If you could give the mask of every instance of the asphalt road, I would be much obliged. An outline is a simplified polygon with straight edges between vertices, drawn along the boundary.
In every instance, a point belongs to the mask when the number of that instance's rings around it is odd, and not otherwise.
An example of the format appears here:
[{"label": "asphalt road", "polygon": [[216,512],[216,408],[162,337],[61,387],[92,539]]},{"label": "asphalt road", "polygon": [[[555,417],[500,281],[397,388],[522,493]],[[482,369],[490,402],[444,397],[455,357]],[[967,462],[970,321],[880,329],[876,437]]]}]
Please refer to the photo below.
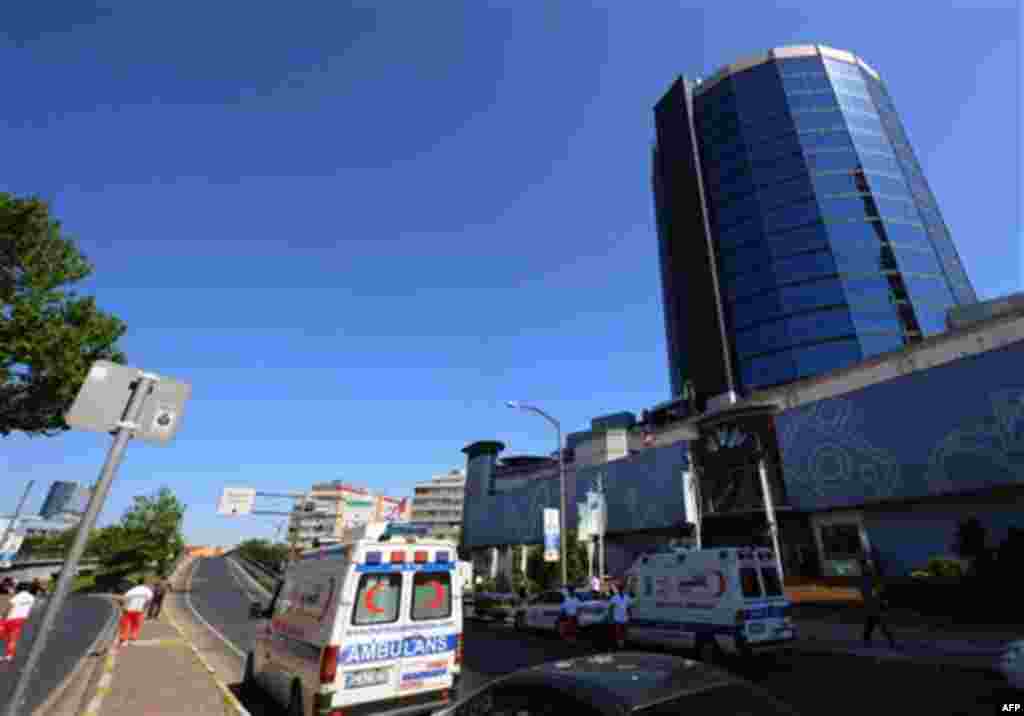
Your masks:
[{"label": "asphalt road", "polygon": [[[938,716],[978,716],[994,713],[994,704],[1021,696],[1007,693],[998,678],[987,674],[960,670],[937,671],[934,667],[848,656],[815,656],[798,654],[788,657],[761,659],[752,666],[725,665],[809,716],[826,712],[832,716],[870,716],[874,713],[925,713]],[[467,621],[464,627],[465,649],[463,672],[463,693],[474,689],[497,676],[540,663],[601,651],[598,646],[584,640],[572,647],[550,634],[517,632],[511,626]],[[233,576],[223,558],[202,560],[193,581],[193,603],[202,616],[244,652],[251,643],[254,626],[246,617],[251,597],[246,594],[241,581]],[[255,716],[282,713],[272,703],[247,700],[245,704]]]},{"label": "asphalt road", "polygon": [[[29,713],[40,705],[54,688],[59,685],[76,664],[81,659],[112,615],[114,607],[108,600],[98,597],[78,595],[71,595],[59,614],[37,670],[33,676],[28,688],[25,713]],[[8,704],[32,642],[35,637],[36,627],[46,609],[46,603],[37,603],[19,641],[17,655],[14,661],[0,663],[0,704]]]}]

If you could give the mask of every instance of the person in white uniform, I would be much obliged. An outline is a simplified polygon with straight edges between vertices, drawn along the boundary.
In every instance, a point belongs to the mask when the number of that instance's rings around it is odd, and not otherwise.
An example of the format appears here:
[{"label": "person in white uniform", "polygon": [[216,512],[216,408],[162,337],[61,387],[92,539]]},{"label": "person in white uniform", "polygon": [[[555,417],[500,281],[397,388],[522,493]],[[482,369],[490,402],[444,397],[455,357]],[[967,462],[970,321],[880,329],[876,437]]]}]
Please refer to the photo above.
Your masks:
[{"label": "person in white uniform", "polygon": [[121,598],[123,610],[120,625],[120,635],[119,644],[122,646],[138,639],[145,614],[148,605],[154,597],[154,593],[143,581],[136,586],[132,587]]}]

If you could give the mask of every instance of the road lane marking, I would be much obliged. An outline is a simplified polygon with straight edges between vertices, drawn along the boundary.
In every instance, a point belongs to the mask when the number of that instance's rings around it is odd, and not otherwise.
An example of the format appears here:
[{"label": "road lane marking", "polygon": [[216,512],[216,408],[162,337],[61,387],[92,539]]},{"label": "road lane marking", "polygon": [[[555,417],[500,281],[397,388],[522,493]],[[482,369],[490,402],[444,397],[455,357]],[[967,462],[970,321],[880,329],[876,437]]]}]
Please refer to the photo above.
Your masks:
[{"label": "road lane marking", "polygon": [[113,678],[113,674],[119,650],[119,646],[115,643],[108,651],[104,661],[102,674],[98,682],[95,694],[88,704],[83,716],[97,716],[99,713],[106,695],[110,692]]},{"label": "road lane marking", "polygon": [[223,642],[234,653],[240,658],[244,660],[247,655],[201,615],[192,603],[191,596],[192,581],[197,568],[194,568],[190,571],[186,587],[185,598],[186,604],[194,615],[203,625]]}]

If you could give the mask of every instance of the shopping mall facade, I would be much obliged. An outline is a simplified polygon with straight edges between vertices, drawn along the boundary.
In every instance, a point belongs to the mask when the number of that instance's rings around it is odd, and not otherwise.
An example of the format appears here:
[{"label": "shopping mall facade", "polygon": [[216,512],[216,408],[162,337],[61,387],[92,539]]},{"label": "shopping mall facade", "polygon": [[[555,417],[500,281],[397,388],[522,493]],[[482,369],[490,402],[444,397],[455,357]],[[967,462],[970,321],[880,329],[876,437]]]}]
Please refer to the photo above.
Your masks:
[{"label": "shopping mall facade", "polygon": [[[682,486],[683,474],[696,467],[702,510],[703,541],[706,546],[756,542],[770,545],[758,464],[763,457],[780,530],[781,550],[787,577],[852,574],[859,554],[870,554],[889,575],[907,574],[935,555],[949,554],[957,521],[974,515],[987,527],[991,543],[999,543],[1010,526],[1024,526],[1024,294],[1000,301],[997,309],[973,308],[981,316],[914,345],[823,375],[754,393],[742,399],[712,401],[699,412],[682,400],[654,407],[632,425],[588,431],[567,454],[568,529],[577,527],[577,505],[602,474],[607,502],[607,572],[620,575],[638,554],[684,537],[688,520]],[[479,441],[468,445],[463,541],[481,572],[511,569],[512,546],[542,544],[542,509],[559,507],[559,481],[553,463],[535,467],[535,479],[502,480],[501,442]],[[613,442],[627,447],[614,453],[605,448]]]}]

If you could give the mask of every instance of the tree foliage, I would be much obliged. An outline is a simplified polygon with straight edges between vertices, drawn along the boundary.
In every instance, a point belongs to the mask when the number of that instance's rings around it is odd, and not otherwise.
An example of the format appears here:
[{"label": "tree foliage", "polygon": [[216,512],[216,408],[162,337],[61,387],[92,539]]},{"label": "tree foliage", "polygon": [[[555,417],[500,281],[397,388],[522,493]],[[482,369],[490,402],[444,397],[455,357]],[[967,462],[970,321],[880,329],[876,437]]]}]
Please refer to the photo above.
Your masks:
[{"label": "tree foliage", "polygon": [[272,567],[277,568],[287,559],[289,552],[289,545],[279,543],[272,543],[264,539],[251,539],[238,544],[238,550],[243,558]]},{"label": "tree foliage", "polygon": [[[544,562],[543,547],[535,545],[530,547],[527,558],[526,577],[529,583],[542,590],[561,586],[561,567],[559,562]],[[566,542],[566,549],[568,561],[567,570],[567,576],[571,585],[579,585],[588,575],[588,566],[586,548],[584,544],[577,539],[577,534],[575,530],[568,530]]]},{"label": "tree foliage", "polygon": [[13,432],[52,436],[68,428],[62,416],[69,409],[93,361],[104,359],[123,364],[125,357],[115,344],[127,329],[123,321],[98,309],[93,297],[79,297],[70,287],[88,277],[94,269],[70,238],[62,234],[60,222],[51,219],[48,204],[38,198],[22,199],[0,192],[0,435],[7,436]]},{"label": "tree foliage", "polygon": [[133,506],[126,511],[120,523],[97,530],[90,538],[89,551],[97,557],[105,571],[125,574],[141,572],[147,573],[152,572],[162,576],[166,575],[174,561],[183,553],[185,545],[181,529],[185,508],[169,488],[163,487],[150,495],[135,497]]}]

